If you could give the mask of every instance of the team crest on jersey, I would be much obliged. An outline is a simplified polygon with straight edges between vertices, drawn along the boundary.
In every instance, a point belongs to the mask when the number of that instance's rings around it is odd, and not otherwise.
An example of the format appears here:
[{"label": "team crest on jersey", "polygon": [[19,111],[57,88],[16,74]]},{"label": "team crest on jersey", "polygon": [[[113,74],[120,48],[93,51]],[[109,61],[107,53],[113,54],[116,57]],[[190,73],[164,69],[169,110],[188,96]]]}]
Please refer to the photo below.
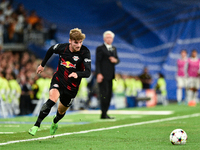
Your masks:
[{"label": "team crest on jersey", "polygon": [[79,59],[79,57],[77,56],[75,56],[73,57],[74,61],[78,61]]},{"label": "team crest on jersey", "polygon": [[65,66],[67,68],[76,68],[76,64],[72,64],[72,63],[68,61],[65,61],[61,62],[61,65]]}]

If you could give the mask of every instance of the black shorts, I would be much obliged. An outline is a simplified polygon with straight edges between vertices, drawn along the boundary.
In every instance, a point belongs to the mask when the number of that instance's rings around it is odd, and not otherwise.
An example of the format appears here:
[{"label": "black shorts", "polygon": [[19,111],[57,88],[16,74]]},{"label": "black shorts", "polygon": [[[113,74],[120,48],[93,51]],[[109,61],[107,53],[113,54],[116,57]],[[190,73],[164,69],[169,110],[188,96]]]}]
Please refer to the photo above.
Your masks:
[{"label": "black shorts", "polygon": [[71,106],[74,99],[76,95],[76,93],[73,93],[61,85],[60,84],[57,80],[53,78],[50,85],[50,89],[48,90],[54,89],[54,88],[58,90],[60,94],[60,101],[65,107],[69,107]]}]

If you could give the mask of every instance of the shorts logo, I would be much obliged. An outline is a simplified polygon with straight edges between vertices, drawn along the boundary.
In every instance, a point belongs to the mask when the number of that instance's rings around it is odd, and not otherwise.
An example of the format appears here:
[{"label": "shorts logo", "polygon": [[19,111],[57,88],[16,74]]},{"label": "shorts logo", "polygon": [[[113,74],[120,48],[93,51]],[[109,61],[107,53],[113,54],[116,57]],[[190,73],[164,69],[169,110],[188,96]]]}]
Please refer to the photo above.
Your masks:
[{"label": "shorts logo", "polygon": [[74,61],[78,61],[79,59],[79,57],[77,56],[75,56],[73,57]]},{"label": "shorts logo", "polygon": [[68,105],[69,106],[71,106],[73,101],[74,101],[74,98],[72,98]]},{"label": "shorts logo", "polygon": [[87,62],[91,62],[91,59],[85,58],[84,61]]},{"label": "shorts logo", "polygon": [[59,85],[58,84],[54,84],[53,87],[57,87],[58,89]]}]

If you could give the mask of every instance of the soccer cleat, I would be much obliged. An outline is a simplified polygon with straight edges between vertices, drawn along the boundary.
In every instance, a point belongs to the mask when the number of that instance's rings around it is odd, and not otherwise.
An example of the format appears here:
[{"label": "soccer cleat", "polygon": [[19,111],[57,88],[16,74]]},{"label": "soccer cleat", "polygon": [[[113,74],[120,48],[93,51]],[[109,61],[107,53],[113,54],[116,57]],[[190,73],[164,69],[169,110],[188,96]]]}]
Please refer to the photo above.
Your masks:
[{"label": "soccer cleat", "polygon": [[116,119],[113,117],[111,117],[107,115],[105,116],[101,116],[101,119]]},{"label": "soccer cleat", "polygon": [[32,135],[33,137],[35,135],[39,127],[38,126],[34,126],[30,129],[29,129],[28,133]]},{"label": "soccer cleat", "polygon": [[[53,135],[54,135],[56,131],[58,128],[58,123],[54,123],[53,120],[50,128],[50,134]],[[54,117],[55,119],[55,116]]]}]

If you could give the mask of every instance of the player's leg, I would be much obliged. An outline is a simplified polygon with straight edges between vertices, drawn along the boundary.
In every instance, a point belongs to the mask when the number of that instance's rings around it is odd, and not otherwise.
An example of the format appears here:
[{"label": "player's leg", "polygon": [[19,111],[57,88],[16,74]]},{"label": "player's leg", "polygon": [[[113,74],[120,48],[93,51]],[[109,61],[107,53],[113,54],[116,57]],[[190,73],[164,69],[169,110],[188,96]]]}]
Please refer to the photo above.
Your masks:
[{"label": "player's leg", "polygon": [[188,82],[188,78],[184,77],[184,82],[183,86],[184,94],[184,101],[186,105],[187,103],[187,96]]},{"label": "player's leg", "polygon": [[49,92],[49,99],[45,102],[47,103],[44,103],[40,111],[40,113],[38,117],[38,119],[35,124],[35,126],[38,126],[39,128],[42,121],[49,113],[52,107],[54,106],[58,99],[60,95],[59,91],[58,90],[54,88],[53,90],[52,88]]},{"label": "player's leg", "polygon": [[37,131],[40,126],[40,125],[43,120],[49,113],[52,107],[54,106],[58,99],[60,95],[59,91],[56,89],[54,88],[50,90],[49,93],[49,98],[43,105],[41,109],[38,117],[36,122],[33,127],[29,130],[29,134],[33,135],[33,136],[35,135]]},{"label": "player's leg", "polygon": [[193,99],[197,104],[199,100],[198,99],[198,91],[200,84],[199,85],[199,81],[200,83],[199,78],[196,78],[194,79],[195,81],[193,92]]},{"label": "player's leg", "polygon": [[63,118],[65,114],[69,107],[64,106],[61,102],[59,104],[57,113],[55,118],[54,119],[54,123],[56,123]]},{"label": "player's leg", "polygon": [[192,100],[193,90],[193,79],[194,78],[190,77],[188,79],[187,94],[187,103],[188,103]]},{"label": "player's leg", "polygon": [[183,83],[183,79],[181,77],[177,77],[177,94],[176,92],[177,96],[177,100],[178,104],[181,104],[182,98],[182,91]]},{"label": "player's leg", "polygon": [[58,107],[57,113],[52,122],[52,124],[50,128],[50,133],[51,135],[55,134],[55,133],[58,128],[58,121],[59,121],[64,117],[66,112],[68,109],[72,104],[74,98],[71,98],[73,97],[67,94],[61,94],[60,97],[60,101]]}]

